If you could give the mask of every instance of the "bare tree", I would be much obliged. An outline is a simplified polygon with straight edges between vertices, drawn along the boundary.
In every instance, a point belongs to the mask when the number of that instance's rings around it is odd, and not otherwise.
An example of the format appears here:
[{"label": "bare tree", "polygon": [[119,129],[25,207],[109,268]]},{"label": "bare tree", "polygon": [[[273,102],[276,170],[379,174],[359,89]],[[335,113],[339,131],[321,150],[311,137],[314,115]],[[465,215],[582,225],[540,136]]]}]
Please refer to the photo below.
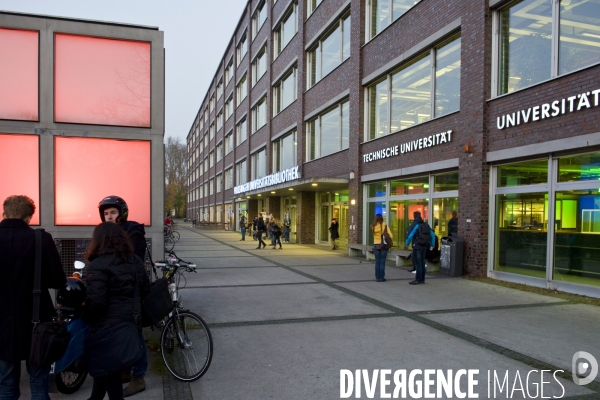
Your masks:
[{"label": "bare tree", "polygon": [[181,216],[185,215],[186,203],[186,189],[187,167],[187,149],[185,144],[178,138],[168,137],[165,147],[165,211],[169,212],[174,209],[177,216]]}]

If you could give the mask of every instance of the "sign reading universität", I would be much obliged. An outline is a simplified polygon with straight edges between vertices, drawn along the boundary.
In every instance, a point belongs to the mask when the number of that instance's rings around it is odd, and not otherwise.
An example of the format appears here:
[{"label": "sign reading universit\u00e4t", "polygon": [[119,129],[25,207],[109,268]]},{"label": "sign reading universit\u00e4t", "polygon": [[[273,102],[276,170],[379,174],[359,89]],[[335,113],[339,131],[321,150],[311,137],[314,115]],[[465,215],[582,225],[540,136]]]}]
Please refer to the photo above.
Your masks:
[{"label": "sign reading universit\u00e4t", "polygon": [[247,183],[234,187],[234,194],[239,194],[261,188],[271,186],[282,183],[294,180],[300,179],[299,165],[282,171],[277,172],[262,178],[257,179]]},{"label": "sign reading universit\u00e4t", "polygon": [[452,130],[448,130],[440,133],[430,135],[394,146],[368,153],[362,155],[364,164],[365,163],[378,160],[406,153],[425,148],[431,147],[450,142],[452,138]]}]

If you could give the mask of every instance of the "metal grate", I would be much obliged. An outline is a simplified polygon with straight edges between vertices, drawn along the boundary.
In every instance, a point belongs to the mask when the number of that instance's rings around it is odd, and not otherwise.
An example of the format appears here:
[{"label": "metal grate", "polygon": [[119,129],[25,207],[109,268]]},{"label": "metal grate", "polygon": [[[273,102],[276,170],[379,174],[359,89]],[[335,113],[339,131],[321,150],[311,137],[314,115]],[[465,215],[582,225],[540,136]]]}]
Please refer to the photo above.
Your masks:
[{"label": "metal grate", "polygon": [[[55,239],[55,244],[61,257],[63,269],[66,275],[68,276],[72,275],[75,270],[73,265],[75,261],[82,261],[91,239]],[[146,251],[144,262],[146,271],[150,279],[151,277],[152,265],[148,253]],[[152,239],[146,239],[147,248],[151,249]]]}]

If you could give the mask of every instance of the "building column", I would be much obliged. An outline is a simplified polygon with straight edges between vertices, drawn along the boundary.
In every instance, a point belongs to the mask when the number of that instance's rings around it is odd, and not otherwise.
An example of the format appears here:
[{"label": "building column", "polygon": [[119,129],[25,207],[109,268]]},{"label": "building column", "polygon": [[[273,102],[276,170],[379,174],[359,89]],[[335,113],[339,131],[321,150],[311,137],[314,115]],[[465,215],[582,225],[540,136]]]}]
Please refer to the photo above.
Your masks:
[{"label": "building column", "polygon": [[315,244],[315,217],[316,219],[315,210],[316,205],[315,200],[315,192],[297,192],[297,244]]}]

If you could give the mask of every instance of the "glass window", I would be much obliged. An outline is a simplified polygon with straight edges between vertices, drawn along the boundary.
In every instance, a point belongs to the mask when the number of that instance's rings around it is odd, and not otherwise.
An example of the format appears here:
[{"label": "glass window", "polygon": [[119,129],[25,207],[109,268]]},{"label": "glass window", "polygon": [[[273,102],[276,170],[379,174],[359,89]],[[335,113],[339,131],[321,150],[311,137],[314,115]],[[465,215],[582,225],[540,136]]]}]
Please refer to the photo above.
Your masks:
[{"label": "glass window", "polygon": [[236,126],[236,145],[238,146],[247,139],[247,123],[246,118],[243,118]]},{"label": "glass window", "polygon": [[143,127],[150,127],[150,64],[151,58],[150,43],[125,40],[119,40],[55,33],[54,75],[54,113],[56,122]]},{"label": "glass window", "polygon": [[216,147],[216,162],[219,162],[223,157],[223,143],[219,143]]},{"label": "glass window", "polygon": [[259,129],[266,124],[267,120],[266,96],[257,103],[257,104],[252,110],[252,133],[256,132]]},{"label": "glass window", "polygon": [[387,185],[386,182],[378,182],[371,184],[367,185],[367,190],[368,196],[369,198],[378,197],[385,197],[386,195],[386,189]]},{"label": "glass window", "polygon": [[[447,198],[437,198],[433,199],[433,224],[431,227],[433,228],[438,240],[443,237],[454,236],[460,236],[458,233],[459,226],[458,217],[458,197],[449,197]],[[456,219],[452,218],[456,215]]]},{"label": "glass window", "polygon": [[307,123],[307,159],[310,160],[326,156],[335,152],[348,148],[349,144],[348,138],[349,134],[349,102],[345,101],[334,108]]},{"label": "glass window", "polygon": [[222,111],[218,113],[216,117],[216,131],[220,131],[223,125],[223,115]]},{"label": "glass window", "polygon": [[211,151],[209,154],[209,166],[210,168],[214,167],[215,158],[214,153],[214,151]]},{"label": "glass window", "polygon": [[558,181],[561,182],[594,181],[600,180],[600,153],[590,153],[586,154],[564,157],[559,159]]},{"label": "glass window", "polygon": [[31,221],[31,225],[40,225],[40,212],[41,208],[40,201],[39,139],[39,135],[0,134],[0,171],[4,171],[0,176],[0,202],[4,202],[7,197],[15,194],[26,195],[34,201],[36,209]]},{"label": "glass window", "polygon": [[233,168],[229,168],[225,170],[225,190],[233,188]]},{"label": "glass window", "polygon": [[297,134],[295,130],[292,133],[284,137],[273,142],[273,171],[282,171],[286,169],[291,168],[297,165],[297,158],[296,154],[297,146]]},{"label": "glass window", "polygon": [[221,77],[217,85],[216,94],[216,98],[219,99],[220,99],[223,94],[223,81]]},{"label": "glass window", "polygon": [[578,1],[564,1],[560,2],[560,23],[559,56],[559,75],[565,74],[600,62],[600,0],[580,0]]},{"label": "glass window", "polygon": [[294,67],[289,74],[280,80],[274,87],[274,94],[273,98],[274,104],[273,111],[275,116],[277,114],[287,107],[296,100],[297,96],[297,69]]},{"label": "glass window", "polygon": [[225,72],[225,85],[227,86],[233,77],[233,58],[231,58],[231,59],[226,67]]},{"label": "glass window", "polygon": [[308,16],[310,16],[314,11],[322,2],[324,0],[308,0],[307,3]]},{"label": "glass window", "polygon": [[347,15],[339,20],[338,24],[323,37],[313,49],[309,50],[308,59],[309,64],[308,69],[310,72],[308,75],[308,86],[311,87],[322,79],[350,56],[350,52],[349,41],[350,37],[347,31],[350,31],[350,15]]},{"label": "glass window", "polygon": [[502,165],[497,168],[497,174],[498,178],[497,187],[506,187],[526,185],[543,184],[548,182],[548,159],[542,159],[507,165]]},{"label": "glass window", "polygon": [[[367,225],[367,244],[373,244],[373,235],[370,229],[370,225],[374,222],[375,216],[377,214],[381,214],[385,222],[387,215],[387,203],[384,201],[380,202],[371,202],[367,203],[368,205],[367,210],[367,214],[365,218]],[[397,236],[392,233],[396,239]]]},{"label": "glass window", "polygon": [[252,153],[251,164],[251,178],[252,180],[261,178],[266,176],[267,170],[266,165],[267,167],[266,160],[266,149],[263,149],[253,154]]},{"label": "glass window", "polygon": [[231,116],[233,113],[233,95],[231,95],[227,100],[224,107],[225,116],[225,120],[228,120]]},{"label": "glass window", "polygon": [[[394,237],[394,240],[399,249],[408,250],[412,250],[412,246],[406,246],[404,242],[410,233],[408,229],[414,219],[414,212],[419,211],[426,222],[429,219],[428,210],[429,199],[418,199],[414,200],[389,201],[389,218],[388,223]],[[368,215],[371,219],[370,223],[374,222],[374,216]]]},{"label": "glass window", "polygon": [[[446,42],[402,66],[399,70],[369,86],[368,91],[369,121],[367,134],[369,139],[373,139],[411,127],[431,119],[433,114],[438,117],[457,111],[460,105],[460,79],[461,63],[460,58],[461,38],[456,36],[447,40]],[[432,100],[432,81],[434,81],[435,93]],[[435,61],[434,73],[431,67],[433,56]]]},{"label": "glass window", "polygon": [[209,102],[209,112],[213,113],[211,112],[214,110],[215,104],[215,94],[211,95]]},{"label": "glass window", "polygon": [[234,147],[233,135],[233,131],[231,131],[225,136],[224,140],[224,144],[225,152],[226,155],[232,152]]},{"label": "glass window", "polygon": [[247,52],[247,43],[246,34],[244,33],[236,49],[237,61],[237,66],[240,66],[239,65],[246,54]]},{"label": "glass window", "polygon": [[209,140],[213,140],[215,135],[215,127],[214,123],[209,126]]},{"label": "glass window", "polygon": [[[107,139],[64,137],[56,136],[54,140],[55,180],[55,225],[98,225],[99,219],[96,202],[114,191],[127,200],[130,210],[130,219],[148,225],[150,224],[150,172],[150,142]],[[136,171],[134,179],[113,179],[124,171]],[[121,157],[122,154],[127,154],[127,157]]]},{"label": "glass window", "polygon": [[526,194],[505,194],[496,196],[496,236],[494,266],[495,270],[542,278],[546,277],[546,262],[547,234],[546,229],[548,198],[548,193],[528,193]]},{"label": "glass window", "polygon": [[297,4],[298,3],[294,2],[289,9],[279,25],[275,28],[274,37],[275,42],[274,49],[274,57],[277,57],[283,50],[295,35],[297,31]]},{"label": "glass window", "polygon": [[238,186],[247,182],[247,171],[246,160],[244,160],[236,164],[236,186]]},{"label": "glass window", "polygon": [[414,194],[429,193],[429,176],[420,177],[398,180],[391,181],[390,196],[401,195],[409,195]]},{"label": "glass window", "polygon": [[222,191],[223,185],[223,179],[222,174],[218,174],[216,177],[216,193],[220,193]]},{"label": "glass window", "polygon": [[253,73],[252,78],[252,85],[254,86],[267,71],[267,59],[266,44],[259,52],[252,64],[252,68]]},{"label": "glass window", "polygon": [[370,24],[366,24],[370,27],[370,38],[372,38],[378,34],[394,21],[404,14],[421,0],[370,0],[369,13],[371,19]]},{"label": "glass window", "polygon": [[209,195],[213,195],[214,194],[214,190],[215,186],[214,185],[214,179],[210,179],[209,182]]},{"label": "glass window", "polygon": [[264,23],[267,18],[267,9],[264,0],[257,8],[252,18],[252,38],[254,39]]},{"label": "glass window", "polygon": [[453,191],[458,190],[458,179],[459,177],[458,172],[453,172],[449,173],[443,174],[438,174],[434,176],[435,187],[434,190],[436,192]]},{"label": "glass window", "polygon": [[247,94],[247,79],[245,74],[240,80],[236,87],[237,97],[237,106],[239,106],[242,101],[246,98]]},{"label": "glass window", "polygon": [[17,30],[0,28],[0,54],[2,54],[2,61],[0,65],[0,110],[0,119],[38,121],[38,83],[39,77],[38,68],[39,64],[38,57],[39,53],[38,46],[39,40],[37,31]]}]

